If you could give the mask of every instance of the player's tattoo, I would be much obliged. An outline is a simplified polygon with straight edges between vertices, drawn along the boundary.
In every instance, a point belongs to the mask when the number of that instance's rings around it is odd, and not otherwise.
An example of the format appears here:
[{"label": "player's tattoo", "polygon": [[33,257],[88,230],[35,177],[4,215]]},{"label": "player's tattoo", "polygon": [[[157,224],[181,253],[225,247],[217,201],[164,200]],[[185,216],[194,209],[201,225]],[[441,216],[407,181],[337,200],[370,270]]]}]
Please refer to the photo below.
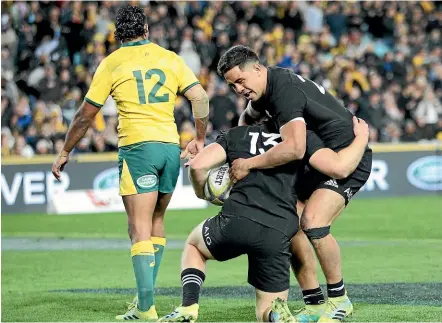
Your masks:
[{"label": "player's tattoo", "polygon": [[207,117],[195,119],[196,137],[198,139],[205,139],[207,127],[209,120],[209,116],[205,116]]}]

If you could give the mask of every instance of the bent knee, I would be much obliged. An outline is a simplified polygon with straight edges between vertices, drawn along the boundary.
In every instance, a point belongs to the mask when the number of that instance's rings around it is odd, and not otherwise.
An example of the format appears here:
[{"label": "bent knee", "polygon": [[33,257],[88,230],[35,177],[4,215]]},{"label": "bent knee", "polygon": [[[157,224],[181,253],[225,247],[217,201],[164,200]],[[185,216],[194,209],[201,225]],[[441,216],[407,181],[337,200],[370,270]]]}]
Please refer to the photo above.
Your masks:
[{"label": "bent knee", "polygon": [[315,240],[318,240],[323,238],[329,235],[330,233],[330,226],[323,226],[325,227],[320,227],[308,229],[303,229],[304,232],[308,239],[312,242]]}]

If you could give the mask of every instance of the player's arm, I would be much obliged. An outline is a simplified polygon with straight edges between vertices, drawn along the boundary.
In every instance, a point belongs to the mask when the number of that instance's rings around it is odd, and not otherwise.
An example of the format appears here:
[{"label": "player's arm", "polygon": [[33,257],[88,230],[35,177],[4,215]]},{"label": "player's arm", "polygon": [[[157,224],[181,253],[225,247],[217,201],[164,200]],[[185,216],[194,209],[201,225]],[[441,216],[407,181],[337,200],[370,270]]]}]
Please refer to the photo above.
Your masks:
[{"label": "player's arm", "polygon": [[64,145],[63,150],[61,154],[69,154],[83,137],[94,120],[96,115],[100,109],[100,108],[92,104],[85,100],[77,111],[67,132]]},{"label": "player's arm", "polygon": [[185,92],[184,95],[191,103],[193,115],[194,116],[196,133],[196,140],[204,143],[206,134],[207,126],[209,119],[209,97],[204,89],[200,84],[196,84]]},{"label": "player's arm", "polygon": [[182,95],[183,95],[191,102],[192,110],[195,122],[196,136],[187,146],[180,156],[182,159],[186,158],[189,153],[195,155],[199,153],[204,148],[207,127],[209,119],[209,99],[207,94],[194,74],[181,57],[176,56],[175,60],[177,77],[178,79],[178,89]]},{"label": "player's arm", "polygon": [[86,133],[91,124],[94,120],[96,115],[105,102],[111,92],[112,84],[112,77],[104,59],[98,67],[95,73],[89,90],[82,104],[76,113],[67,133],[63,149],[57,157],[52,167],[52,172],[56,179],[60,180],[60,173],[68,162],[70,153],[81,139]]},{"label": "player's arm", "polygon": [[216,142],[211,144],[206,147],[192,159],[188,162],[189,168],[189,177],[192,184],[194,190],[198,198],[204,199],[204,188],[208,175],[209,170],[216,167],[220,166],[226,163],[227,156],[223,146]]},{"label": "player's arm", "polygon": [[303,158],[305,151],[306,126],[304,120],[293,120],[286,124],[280,131],[282,140],[283,141],[263,154],[247,159],[249,165],[249,169],[264,169],[273,168],[291,162],[291,161]]},{"label": "player's arm", "polygon": [[261,155],[248,159],[249,169],[263,169],[276,167],[298,159],[302,159],[305,153],[306,145],[306,125],[303,116],[303,111],[307,103],[307,100],[304,93],[298,89],[288,85],[277,93],[276,98],[272,103],[276,108],[275,112],[280,126],[280,132],[282,140],[281,144],[277,145]]},{"label": "player's arm", "polygon": [[94,75],[92,82],[83,102],[76,114],[68,130],[63,150],[67,153],[71,152],[78,142],[86,133],[89,127],[94,120],[96,115],[107,99],[110,93],[112,85],[112,77],[104,59],[98,67]]},{"label": "player's arm", "polygon": [[323,147],[317,150],[311,156],[309,160],[309,164],[318,171],[336,179],[342,179],[347,177],[354,172],[361,160],[365,151],[366,146],[368,142],[369,133],[368,126],[365,121],[353,117],[355,139],[353,141],[349,146],[336,153],[331,149]]},{"label": "player's arm", "polygon": [[261,117],[261,113],[253,108],[251,103],[253,102],[249,101],[246,108],[241,114],[239,118],[238,125],[238,126],[251,125],[252,125],[258,121]]}]

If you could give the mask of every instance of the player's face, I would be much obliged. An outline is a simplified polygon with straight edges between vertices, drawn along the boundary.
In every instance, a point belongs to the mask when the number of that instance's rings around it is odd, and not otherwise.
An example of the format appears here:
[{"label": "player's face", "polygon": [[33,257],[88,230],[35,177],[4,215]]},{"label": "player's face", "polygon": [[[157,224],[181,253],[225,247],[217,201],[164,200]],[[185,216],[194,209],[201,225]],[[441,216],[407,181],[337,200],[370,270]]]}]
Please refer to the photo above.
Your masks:
[{"label": "player's face", "polygon": [[242,95],[248,100],[255,101],[259,99],[262,95],[264,91],[266,80],[263,76],[262,69],[259,64],[248,64],[242,69],[238,66],[236,66],[225,73],[224,76],[227,82],[234,90],[238,94]]}]

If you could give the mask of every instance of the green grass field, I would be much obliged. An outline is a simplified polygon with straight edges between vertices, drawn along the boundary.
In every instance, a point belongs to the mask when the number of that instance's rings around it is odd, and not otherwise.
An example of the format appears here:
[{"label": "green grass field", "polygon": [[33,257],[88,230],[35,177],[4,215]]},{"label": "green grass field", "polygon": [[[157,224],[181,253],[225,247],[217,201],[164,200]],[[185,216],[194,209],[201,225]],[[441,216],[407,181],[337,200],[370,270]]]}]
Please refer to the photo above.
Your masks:
[{"label": "green grass field", "polygon": [[[64,322],[98,321],[107,322],[114,321],[114,316],[125,311],[125,303],[133,298],[135,285],[129,250],[121,239],[127,239],[126,219],[124,214],[96,214],[61,216],[37,215],[2,215],[2,308],[1,321]],[[442,198],[435,196],[390,199],[362,199],[353,201],[340,219],[333,226],[332,231],[342,247],[343,269],[346,286],[355,306],[352,322],[442,321]],[[241,257],[230,262],[209,264],[200,304],[200,321],[254,321],[254,292],[247,284],[247,258]],[[179,266],[182,242],[193,227],[207,217],[216,214],[217,207],[202,210],[168,211],[166,225],[170,247],[166,251],[158,279],[156,303],[160,315],[166,314],[180,303],[180,270]],[[301,296],[295,280],[292,275],[290,305],[293,310],[301,306]],[[107,248],[109,242],[119,242],[121,247]],[[64,248],[74,242],[83,243],[77,248]],[[23,241],[29,241],[25,250]]]}]

